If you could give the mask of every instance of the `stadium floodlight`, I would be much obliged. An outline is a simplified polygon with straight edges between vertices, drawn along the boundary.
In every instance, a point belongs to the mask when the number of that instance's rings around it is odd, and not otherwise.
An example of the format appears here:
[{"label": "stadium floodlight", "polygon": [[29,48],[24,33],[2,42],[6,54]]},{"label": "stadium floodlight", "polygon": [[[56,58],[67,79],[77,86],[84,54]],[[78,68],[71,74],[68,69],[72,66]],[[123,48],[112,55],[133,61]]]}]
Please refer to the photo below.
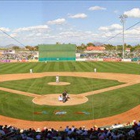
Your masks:
[{"label": "stadium floodlight", "polygon": [[122,29],[123,35],[123,40],[122,38],[123,42],[123,46],[122,57],[124,60],[124,24],[126,20],[127,16],[127,15],[124,14],[119,17],[120,18],[120,22],[121,22],[123,26],[123,31]]}]

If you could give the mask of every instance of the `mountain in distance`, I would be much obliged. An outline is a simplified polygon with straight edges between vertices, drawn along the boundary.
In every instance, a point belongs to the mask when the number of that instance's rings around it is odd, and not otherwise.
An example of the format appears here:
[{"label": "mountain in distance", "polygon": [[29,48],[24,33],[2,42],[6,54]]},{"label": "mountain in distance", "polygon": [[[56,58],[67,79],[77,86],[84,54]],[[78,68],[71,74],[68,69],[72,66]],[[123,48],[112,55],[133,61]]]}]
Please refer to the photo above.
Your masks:
[{"label": "mountain in distance", "polygon": [[7,45],[3,48],[10,48],[14,46],[18,46],[14,44],[10,44],[8,45]]},{"label": "mountain in distance", "polygon": [[12,48],[14,46],[18,46],[14,44],[8,44],[10,45],[2,46],[1,44],[0,48]]},{"label": "mountain in distance", "polygon": [[92,43],[96,46],[102,46],[104,44],[100,42],[94,42]]}]

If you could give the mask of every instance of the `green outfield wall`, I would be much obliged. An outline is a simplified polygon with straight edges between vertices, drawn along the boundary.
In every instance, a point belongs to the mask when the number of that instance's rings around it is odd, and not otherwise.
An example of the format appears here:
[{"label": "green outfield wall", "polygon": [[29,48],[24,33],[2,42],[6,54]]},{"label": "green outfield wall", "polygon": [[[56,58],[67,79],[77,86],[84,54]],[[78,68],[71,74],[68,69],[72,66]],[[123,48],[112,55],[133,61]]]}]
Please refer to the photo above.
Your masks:
[{"label": "green outfield wall", "polygon": [[76,45],[72,44],[51,44],[47,45],[45,44],[43,45],[39,45],[39,59],[40,63],[42,61],[75,61],[76,59]]}]

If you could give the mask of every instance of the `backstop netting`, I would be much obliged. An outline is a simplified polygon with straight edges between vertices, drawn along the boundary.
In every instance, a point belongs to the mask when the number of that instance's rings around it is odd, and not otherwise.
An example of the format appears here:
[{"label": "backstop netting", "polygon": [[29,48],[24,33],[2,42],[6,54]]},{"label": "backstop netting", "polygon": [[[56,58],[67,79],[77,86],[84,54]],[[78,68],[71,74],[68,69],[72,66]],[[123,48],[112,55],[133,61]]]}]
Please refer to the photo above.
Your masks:
[{"label": "backstop netting", "polygon": [[50,44],[52,45],[39,45],[39,61],[75,61],[76,59],[76,45],[72,44],[54,44],[56,45]]}]

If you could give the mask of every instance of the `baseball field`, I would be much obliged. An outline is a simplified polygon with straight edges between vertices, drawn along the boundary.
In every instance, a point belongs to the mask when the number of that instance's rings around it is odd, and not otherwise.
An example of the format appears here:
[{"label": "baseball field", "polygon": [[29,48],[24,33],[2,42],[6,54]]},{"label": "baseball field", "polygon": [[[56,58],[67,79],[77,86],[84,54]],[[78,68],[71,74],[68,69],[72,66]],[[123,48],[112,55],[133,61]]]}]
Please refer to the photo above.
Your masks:
[{"label": "baseball field", "polygon": [[[140,109],[140,65],[136,63],[114,62],[44,62],[36,63],[0,63],[0,124],[9,124],[15,126],[24,128],[35,127],[35,128],[47,126],[48,127],[53,127],[58,129],[60,126],[64,127],[67,125],[83,126],[92,127],[93,125],[104,126],[110,125],[116,123],[125,123],[129,121],[138,120],[140,119],[140,114],[138,110]],[[58,101],[58,97],[65,90],[67,90],[70,97],[68,101],[64,103]],[[57,84],[55,81],[55,76],[59,75],[61,81]],[[29,73],[29,69],[33,69],[33,73]],[[94,68],[96,68],[98,72],[94,73]],[[55,84],[48,84],[53,83]]]}]

